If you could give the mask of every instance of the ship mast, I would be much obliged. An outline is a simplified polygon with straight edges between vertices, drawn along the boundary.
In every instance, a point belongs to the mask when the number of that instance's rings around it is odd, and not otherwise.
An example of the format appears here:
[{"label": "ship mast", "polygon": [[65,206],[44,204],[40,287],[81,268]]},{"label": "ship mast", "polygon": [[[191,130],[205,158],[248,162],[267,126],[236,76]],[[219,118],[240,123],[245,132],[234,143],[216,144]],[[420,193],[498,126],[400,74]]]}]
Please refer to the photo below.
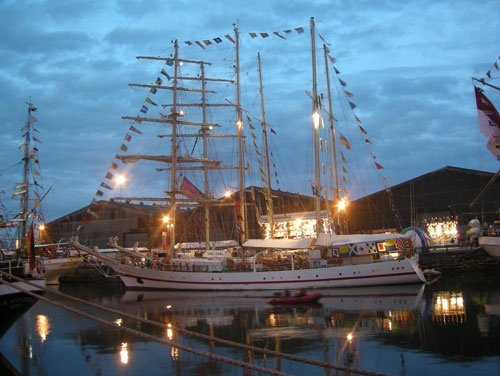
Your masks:
[{"label": "ship mast", "polygon": [[328,116],[330,135],[330,141],[332,150],[333,168],[334,189],[334,193],[333,202],[336,203],[340,198],[340,193],[338,177],[337,153],[336,146],[336,138],[334,122],[334,112],[332,100],[330,82],[329,69],[328,56],[329,50],[326,44],[323,44],[325,66],[326,80],[327,86],[328,108]]},{"label": "ship mast", "polygon": [[31,102],[31,97],[28,103],[28,117],[26,125],[26,131],[24,136],[23,175],[23,181],[21,185],[20,216],[19,241],[19,248],[21,252],[25,249],[26,243],[27,224],[29,217],[29,180],[30,158],[30,148],[31,136],[32,118],[31,113],[36,111],[36,107]]},{"label": "ship mast", "polygon": [[169,217],[172,227],[170,242],[172,245],[176,245],[176,211],[177,205],[176,201],[177,181],[177,153],[178,149],[177,138],[177,122],[178,118],[177,103],[177,94],[178,66],[179,68],[178,59],[178,42],[176,38],[174,42],[174,56],[173,60],[174,70],[174,76],[173,78],[174,82],[172,94],[172,120],[171,127],[172,125],[171,144],[171,162],[170,185],[170,212]]},{"label": "ship mast", "polygon": [[[209,147],[208,142],[209,138],[220,139],[228,138],[242,140],[242,126],[239,127],[240,134],[214,134],[212,130],[221,126],[216,123],[208,123],[207,114],[207,108],[226,107],[237,107],[237,124],[241,124],[241,108],[238,104],[230,103],[209,103],[206,95],[215,92],[206,88],[209,82],[214,83],[235,84],[235,80],[212,78],[206,78],[205,67],[211,65],[209,62],[179,58],[178,40],[174,40],[174,57],[160,57],[138,56],[139,59],[161,60],[166,61],[167,65],[173,66],[172,86],[164,86],[158,81],[154,84],[128,84],[132,87],[141,87],[159,90],[165,90],[171,93],[172,103],[161,104],[165,108],[170,108],[169,116],[160,114],[160,118],[137,116],[122,116],[122,119],[139,122],[160,123],[171,124],[171,134],[158,135],[159,138],[170,137],[170,155],[145,155],[141,154],[123,155],[116,155],[117,159],[125,163],[132,163],[142,160],[146,160],[164,163],[168,167],[156,168],[157,172],[166,171],[170,173],[169,187],[164,197],[120,197],[115,199],[133,201],[169,202],[170,206],[169,219],[170,240],[172,245],[176,243],[176,225],[178,208],[187,208],[204,207],[204,236],[206,250],[210,248],[210,207],[215,205],[220,206],[234,206],[234,204],[215,200],[209,186],[209,175],[211,170],[241,170],[240,165],[234,166],[225,165],[220,161],[212,159],[208,156]],[[181,171],[201,171],[203,175],[203,190],[197,197],[187,195],[178,188],[178,176]],[[194,151],[197,139],[202,138],[202,145],[201,156],[185,155],[180,152],[179,145],[183,139],[195,139],[191,155]],[[200,100],[193,103],[179,103],[179,92],[200,93]],[[183,108],[194,108],[200,108],[200,121],[189,121],[184,118]],[[199,72],[196,77],[182,74],[180,67],[183,63],[199,65]],[[191,88],[179,86],[181,81],[199,81],[199,88]],[[181,129],[198,127],[198,131],[184,133]]]},{"label": "ship mast", "polygon": [[267,129],[266,117],[265,112],[263,90],[262,79],[262,75],[261,60],[260,53],[258,53],[258,62],[259,84],[259,89],[261,104],[261,122],[262,132],[263,148],[265,168],[266,180],[266,192],[265,196],[266,202],[266,210],[269,221],[270,231],[270,238],[273,239],[274,237],[274,217],[272,196],[271,187],[270,166],[268,146]]},{"label": "ship mast", "polygon": [[315,33],[315,26],[314,17],[311,17],[310,22],[311,46],[312,70],[312,75],[313,85],[312,89],[313,105],[312,111],[313,127],[314,149],[314,156],[315,178],[313,184],[313,192],[315,196],[316,229],[316,235],[319,235],[321,230],[320,217],[320,199],[321,189],[320,172],[319,149],[319,128],[320,120],[317,87],[316,58]]},{"label": "ship mast", "polygon": [[245,164],[244,155],[244,131],[243,126],[241,105],[240,80],[239,44],[239,33],[237,25],[234,23],[235,43],[235,66],[236,88],[236,121],[238,141],[238,177],[239,199],[239,218],[237,218],[240,228],[240,243],[242,244],[248,238],[247,233],[246,208],[246,199],[244,175]]},{"label": "ship mast", "polygon": [[[201,74],[202,96],[201,100],[202,120],[203,125],[201,129],[203,148],[203,159],[208,161],[208,133],[210,129],[206,124],[207,123],[206,104],[206,86],[207,82],[205,78],[205,68],[204,63],[201,63],[200,68]],[[205,198],[204,203],[204,217],[205,239],[205,247],[207,251],[209,249],[210,239],[210,225],[209,210],[210,212],[209,202],[208,198],[210,193],[209,190],[209,183],[208,179],[209,175],[208,164],[204,162],[203,166],[204,184],[204,194]]]}]

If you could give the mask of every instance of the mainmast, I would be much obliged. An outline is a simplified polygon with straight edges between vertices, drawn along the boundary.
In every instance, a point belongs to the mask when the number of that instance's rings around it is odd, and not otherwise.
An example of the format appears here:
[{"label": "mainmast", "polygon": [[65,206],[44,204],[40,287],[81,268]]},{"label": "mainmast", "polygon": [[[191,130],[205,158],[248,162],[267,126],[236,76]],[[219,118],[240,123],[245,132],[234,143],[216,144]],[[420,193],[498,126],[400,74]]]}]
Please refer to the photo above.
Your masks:
[{"label": "mainmast", "polygon": [[171,144],[171,161],[170,184],[170,212],[169,217],[172,227],[170,242],[172,245],[176,245],[176,209],[177,205],[176,201],[177,183],[177,153],[178,149],[177,138],[177,120],[178,116],[177,105],[177,90],[178,70],[179,66],[178,61],[178,42],[176,38],[174,42],[174,56],[173,60],[174,70],[174,78],[173,76],[174,83],[172,93],[172,120],[171,127],[172,125]]},{"label": "mainmast", "polygon": [[240,243],[242,243],[248,238],[247,233],[246,210],[246,197],[244,175],[244,171],[245,167],[244,162],[244,131],[243,126],[241,105],[240,80],[239,46],[239,32],[236,24],[234,24],[235,42],[236,51],[235,54],[235,66],[236,88],[236,121],[238,141],[238,176],[239,200],[239,217],[237,220],[240,226]]},{"label": "mainmast", "polygon": [[[200,66],[201,76],[202,94],[201,103],[202,117],[202,121],[203,125],[201,129],[203,148],[203,159],[208,161],[208,140],[207,136],[210,129],[207,125],[206,102],[206,86],[207,82],[205,78],[205,68],[203,62]],[[204,162],[203,166],[204,184],[204,217],[205,239],[205,247],[207,251],[209,249],[210,241],[210,225],[209,210],[210,212],[209,202],[208,198],[210,194],[209,189],[209,183],[208,179],[209,175],[208,164]]]},{"label": "mainmast", "polygon": [[315,178],[313,184],[313,192],[315,196],[316,227],[316,235],[319,235],[321,230],[320,217],[320,199],[321,189],[320,172],[319,149],[319,128],[320,120],[317,87],[316,58],[315,33],[315,28],[314,17],[311,17],[310,22],[311,44],[312,70],[313,89],[312,87],[313,107],[312,111],[313,125],[314,149],[314,156]]},{"label": "mainmast", "polygon": [[261,124],[262,128],[263,150],[265,167],[266,181],[266,192],[265,196],[266,202],[266,210],[269,221],[270,231],[270,239],[274,238],[274,218],[273,205],[271,187],[271,183],[270,166],[268,146],[267,131],[267,127],[264,103],[263,89],[262,80],[262,73],[260,53],[258,53],[258,62],[259,84],[259,89],[261,104]]}]

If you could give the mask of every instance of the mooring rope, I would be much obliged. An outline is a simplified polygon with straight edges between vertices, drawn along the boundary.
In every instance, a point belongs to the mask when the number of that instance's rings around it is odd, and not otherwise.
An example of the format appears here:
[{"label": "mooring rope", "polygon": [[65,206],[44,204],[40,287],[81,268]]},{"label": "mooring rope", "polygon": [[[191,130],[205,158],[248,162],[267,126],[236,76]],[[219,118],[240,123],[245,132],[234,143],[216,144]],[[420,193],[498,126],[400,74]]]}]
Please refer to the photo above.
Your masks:
[{"label": "mooring rope", "polygon": [[[283,358],[289,360],[325,368],[338,370],[360,375],[375,376],[387,376],[387,374],[366,370],[354,368],[332,363],[311,359],[295,355],[262,348],[251,345],[245,344],[223,339],[218,337],[211,336],[185,329],[176,327],[174,325],[168,326],[164,324],[139,317],[91,302],[61,292],[50,290],[45,290],[63,297],[92,307],[147,324],[159,327],[164,329],[167,328],[171,329],[187,336],[195,337],[206,340],[246,350],[257,352],[264,354]],[[36,285],[15,276],[10,276],[15,279],[37,287]],[[49,299],[44,298],[42,300],[52,303]],[[34,293],[35,297],[42,298]],[[5,273],[0,271],[1,274],[9,275]],[[173,345],[172,346],[180,347],[181,346]],[[112,323],[115,328],[116,324]]]},{"label": "mooring rope", "polygon": [[[118,330],[122,330],[130,334],[177,348],[198,355],[229,364],[235,365],[244,368],[267,374],[278,375],[289,375],[289,374],[263,367],[255,365],[202,350],[195,349],[185,345],[180,344],[172,340],[162,338],[133,329],[122,325],[118,326],[116,323],[105,320],[98,317],[66,305],[62,303],[53,301],[43,296],[39,295],[7,281],[3,280],[1,282],[28,295],[73,313],[92,320],[104,325]],[[9,276],[17,280],[31,284],[27,281],[13,276]],[[0,271],[2,275],[6,275],[5,273]]]}]

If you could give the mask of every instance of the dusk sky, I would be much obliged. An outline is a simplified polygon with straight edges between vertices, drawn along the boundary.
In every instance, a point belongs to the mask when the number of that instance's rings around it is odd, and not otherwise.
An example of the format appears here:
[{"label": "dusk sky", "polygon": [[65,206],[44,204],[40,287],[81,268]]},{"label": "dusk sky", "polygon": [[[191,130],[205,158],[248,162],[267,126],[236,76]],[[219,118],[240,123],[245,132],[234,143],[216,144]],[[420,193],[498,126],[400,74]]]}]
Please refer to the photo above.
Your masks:
[{"label": "dusk sky", "polygon": [[[352,170],[357,167],[365,174],[382,174],[391,186],[446,166],[496,172],[500,164],[486,149],[484,136],[478,132],[472,77],[500,76],[492,64],[500,62],[500,0],[346,1],[237,1],[84,0],[76,1],[20,1],[3,0],[0,4],[0,93],[0,123],[2,130],[0,141],[0,203],[13,211],[18,202],[11,200],[15,183],[20,182],[21,129],[26,120],[28,97],[36,106],[40,180],[46,190],[54,185],[44,202],[45,218],[52,220],[88,205],[104,180],[131,124],[120,117],[137,115],[147,96],[163,104],[159,96],[151,96],[147,91],[130,88],[128,83],[154,83],[165,63],[137,61],[137,55],[168,56],[172,54],[172,39],[178,39],[183,57],[219,61],[230,67],[234,45],[223,36],[233,33],[233,24],[237,22],[241,35],[242,76],[244,107],[256,112],[251,116],[259,117],[257,96],[256,53],[262,52],[267,120],[276,133],[270,136],[281,180],[278,189],[311,195],[308,158],[311,128],[310,123],[311,102],[305,92],[311,90],[309,18],[315,17],[318,32],[330,45],[330,53],[340,74],[332,80],[342,79],[347,85],[333,90],[349,90],[356,107],[345,114],[358,116],[370,142],[368,151],[383,168],[376,171],[370,158],[356,159],[345,151]],[[367,181],[362,188],[355,178],[351,180],[354,198],[382,189],[376,178]],[[353,145],[365,149],[355,121],[350,131],[341,131]],[[145,149],[146,136],[132,133],[130,148]],[[201,49],[194,42],[217,38],[224,40]],[[499,109],[499,94],[484,89]],[[268,38],[249,36],[252,32],[270,34]],[[257,178],[248,177],[247,184],[261,185]],[[340,122],[345,116],[337,106],[336,117]],[[124,195],[133,193],[130,187],[123,187]],[[295,32],[302,26],[304,33]],[[324,56],[318,51],[318,61]]]}]

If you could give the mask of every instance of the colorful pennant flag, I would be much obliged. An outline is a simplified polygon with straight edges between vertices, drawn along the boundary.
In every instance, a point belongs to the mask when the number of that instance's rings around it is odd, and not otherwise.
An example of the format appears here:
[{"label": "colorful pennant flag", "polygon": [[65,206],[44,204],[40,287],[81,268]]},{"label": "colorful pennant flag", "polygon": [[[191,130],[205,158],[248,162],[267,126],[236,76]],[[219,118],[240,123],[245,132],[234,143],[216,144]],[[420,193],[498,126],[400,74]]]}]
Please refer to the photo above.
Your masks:
[{"label": "colorful pennant flag", "polygon": [[345,146],[349,151],[351,147],[349,142],[347,138],[344,135],[340,134],[340,143]]},{"label": "colorful pennant flag", "polygon": [[129,131],[130,130],[136,133],[141,134],[143,133],[138,129],[132,125],[129,127]]},{"label": "colorful pennant flag", "polygon": [[106,189],[110,190],[114,189],[112,187],[107,184],[103,182],[102,181],[100,186]]},{"label": "colorful pennant flag", "polygon": [[145,103],[146,102],[154,106],[157,106],[157,104],[148,97],[145,99]]}]

